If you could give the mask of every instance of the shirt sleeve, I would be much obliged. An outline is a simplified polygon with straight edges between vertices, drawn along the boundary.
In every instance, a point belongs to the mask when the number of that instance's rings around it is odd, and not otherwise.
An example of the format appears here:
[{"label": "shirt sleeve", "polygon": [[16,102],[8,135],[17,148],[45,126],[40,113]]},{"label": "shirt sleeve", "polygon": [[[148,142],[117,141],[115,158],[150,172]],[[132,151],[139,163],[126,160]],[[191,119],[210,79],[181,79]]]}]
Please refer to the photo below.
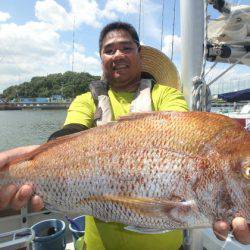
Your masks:
[{"label": "shirt sleeve", "polygon": [[154,107],[155,110],[160,111],[187,111],[188,107],[182,92],[174,88],[163,85],[156,84],[154,87],[153,91],[152,96]]},{"label": "shirt sleeve", "polygon": [[76,97],[71,104],[68,110],[66,119],[64,125],[64,126],[70,124],[74,123],[83,125],[89,128],[93,126],[93,122],[95,109],[95,104],[90,92],[88,92],[83,94]]}]

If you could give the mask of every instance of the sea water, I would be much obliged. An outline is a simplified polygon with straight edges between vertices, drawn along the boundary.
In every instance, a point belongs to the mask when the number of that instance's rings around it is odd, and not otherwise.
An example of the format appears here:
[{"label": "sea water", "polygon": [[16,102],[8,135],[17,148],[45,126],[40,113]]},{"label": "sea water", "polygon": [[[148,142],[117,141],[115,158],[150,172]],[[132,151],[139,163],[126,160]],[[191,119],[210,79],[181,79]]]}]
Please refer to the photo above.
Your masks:
[{"label": "sea water", "polygon": [[66,117],[66,110],[12,110],[10,111],[0,111],[0,151],[2,151],[19,146],[31,145],[44,143],[52,133],[61,128],[63,124]]}]

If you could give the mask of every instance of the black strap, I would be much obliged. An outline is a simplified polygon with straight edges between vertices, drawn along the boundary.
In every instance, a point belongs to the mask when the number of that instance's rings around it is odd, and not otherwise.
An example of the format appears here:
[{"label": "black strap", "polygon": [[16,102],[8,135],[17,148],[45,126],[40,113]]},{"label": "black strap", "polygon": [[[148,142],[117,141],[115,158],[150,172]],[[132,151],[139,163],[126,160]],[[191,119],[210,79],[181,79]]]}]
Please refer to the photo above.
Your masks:
[{"label": "black strap", "polygon": [[66,125],[61,129],[55,132],[51,135],[50,136],[48,139],[48,141],[55,139],[59,137],[75,133],[88,129],[88,127],[84,126],[85,125],[75,123],[71,123],[71,124]]}]

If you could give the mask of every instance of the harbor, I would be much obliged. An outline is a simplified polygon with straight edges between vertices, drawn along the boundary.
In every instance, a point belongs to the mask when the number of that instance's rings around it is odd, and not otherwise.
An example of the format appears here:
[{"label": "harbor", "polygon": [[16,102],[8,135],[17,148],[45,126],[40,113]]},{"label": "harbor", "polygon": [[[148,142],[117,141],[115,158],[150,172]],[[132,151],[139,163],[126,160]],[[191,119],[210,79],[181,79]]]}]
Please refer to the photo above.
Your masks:
[{"label": "harbor", "polygon": [[64,109],[68,109],[70,104],[70,102],[43,102],[39,103],[35,102],[24,103],[20,102],[6,102],[4,103],[0,103],[0,111],[3,110],[25,110],[29,109],[34,110],[53,110]]}]

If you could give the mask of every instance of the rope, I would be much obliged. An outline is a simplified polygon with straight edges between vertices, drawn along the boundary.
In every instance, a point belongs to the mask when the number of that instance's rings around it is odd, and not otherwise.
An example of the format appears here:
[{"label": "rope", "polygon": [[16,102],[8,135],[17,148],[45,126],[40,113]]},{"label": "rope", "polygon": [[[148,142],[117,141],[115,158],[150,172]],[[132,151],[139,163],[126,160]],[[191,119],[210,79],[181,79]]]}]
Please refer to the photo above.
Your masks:
[{"label": "rope", "polygon": [[192,96],[193,94],[192,110],[197,111],[208,111],[208,113],[211,109],[211,92],[209,87],[203,79],[199,77],[195,77],[194,79],[193,77],[193,87]]},{"label": "rope", "polygon": [[174,41],[175,27],[175,21],[176,7],[176,0],[174,2],[173,14],[174,14],[173,18],[172,31],[172,36],[171,51],[171,58],[170,58],[172,62],[173,58],[173,53]]}]

